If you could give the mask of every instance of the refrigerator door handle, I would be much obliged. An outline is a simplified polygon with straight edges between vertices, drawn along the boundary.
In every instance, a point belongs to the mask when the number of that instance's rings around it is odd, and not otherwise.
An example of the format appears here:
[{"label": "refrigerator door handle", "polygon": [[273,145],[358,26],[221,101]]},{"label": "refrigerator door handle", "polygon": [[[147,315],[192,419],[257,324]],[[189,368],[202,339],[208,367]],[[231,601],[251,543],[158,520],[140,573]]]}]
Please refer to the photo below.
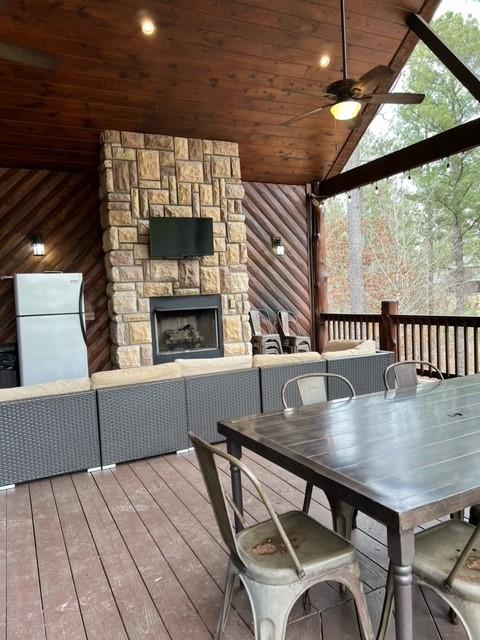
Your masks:
[{"label": "refrigerator door handle", "polygon": [[84,297],[84,283],[83,278],[80,285],[79,296],[79,320],[82,333],[85,344],[87,346],[87,338],[85,322],[85,316],[84,301],[83,303]]}]

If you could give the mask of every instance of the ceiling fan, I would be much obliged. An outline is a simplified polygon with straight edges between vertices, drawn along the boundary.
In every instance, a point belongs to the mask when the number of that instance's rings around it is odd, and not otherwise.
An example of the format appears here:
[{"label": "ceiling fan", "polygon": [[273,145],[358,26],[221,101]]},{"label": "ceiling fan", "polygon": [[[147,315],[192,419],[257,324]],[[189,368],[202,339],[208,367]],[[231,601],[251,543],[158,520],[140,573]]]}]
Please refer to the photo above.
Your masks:
[{"label": "ceiling fan", "polygon": [[345,5],[345,0],[340,0],[342,40],[343,78],[330,84],[325,89],[324,97],[329,99],[333,102],[315,108],[288,120],[284,124],[289,125],[308,117],[328,108],[335,119],[345,121],[349,128],[353,128],[360,123],[360,112],[364,103],[379,104],[385,103],[396,104],[420,104],[424,99],[426,95],[415,93],[390,93],[374,94],[375,89],[382,83],[395,75],[395,71],[387,66],[381,65],[374,67],[357,80],[348,77],[347,62],[347,43]]},{"label": "ceiling fan", "polygon": [[[0,41],[0,59],[23,65],[51,71],[55,68],[58,62],[57,58],[50,54],[27,47],[21,46],[1,40]],[[0,11],[6,10],[7,0],[0,0]]]}]

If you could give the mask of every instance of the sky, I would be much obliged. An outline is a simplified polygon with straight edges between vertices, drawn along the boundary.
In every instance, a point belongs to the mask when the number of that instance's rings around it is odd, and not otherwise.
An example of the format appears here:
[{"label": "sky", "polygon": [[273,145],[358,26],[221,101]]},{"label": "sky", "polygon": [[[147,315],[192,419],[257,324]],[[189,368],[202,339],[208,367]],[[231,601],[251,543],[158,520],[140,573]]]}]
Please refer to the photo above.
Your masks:
[{"label": "sky", "polygon": [[435,17],[438,17],[447,11],[453,11],[460,12],[464,14],[471,14],[478,19],[480,19],[480,2],[476,2],[472,0],[443,0],[443,1],[436,11]]}]

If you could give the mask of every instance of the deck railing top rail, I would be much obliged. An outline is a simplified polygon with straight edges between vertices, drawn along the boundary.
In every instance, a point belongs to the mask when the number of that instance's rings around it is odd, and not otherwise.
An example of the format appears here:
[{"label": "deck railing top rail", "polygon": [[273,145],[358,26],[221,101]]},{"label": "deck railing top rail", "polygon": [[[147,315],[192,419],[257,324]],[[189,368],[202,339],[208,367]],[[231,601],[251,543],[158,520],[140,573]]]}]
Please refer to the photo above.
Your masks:
[{"label": "deck railing top rail", "polygon": [[367,313],[325,313],[321,315],[321,319],[325,321],[339,320],[356,321],[365,321],[372,322],[379,321],[381,317],[381,314]]},{"label": "deck railing top rail", "polygon": [[394,314],[391,319],[398,324],[411,323],[447,326],[455,327],[480,327],[480,317],[476,316],[456,316],[440,315]]},{"label": "deck railing top rail", "polygon": [[[398,324],[407,323],[418,323],[435,325],[439,324],[443,326],[457,326],[480,327],[480,316],[457,315],[457,316],[448,315],[410,314],[391,314],[392,320]],[[356,322],[380,322],[383,314],[377,313],[355,313],[333,312],[330,312],[321,314],[321,320],[325,322],[337,321]]]},{"label": "deck railing top rail", "polygon": [[380,349],[395,351],[397,360],[421,359],[433,362],[447,377],[480,373],[479,335],[480,316],[464,316],[399,314],[397,303],[390,301],[382,303],[382,313],[325,313],[320,315],[320,322],[326,324],[329,340],[342,339],[374,339]]}]

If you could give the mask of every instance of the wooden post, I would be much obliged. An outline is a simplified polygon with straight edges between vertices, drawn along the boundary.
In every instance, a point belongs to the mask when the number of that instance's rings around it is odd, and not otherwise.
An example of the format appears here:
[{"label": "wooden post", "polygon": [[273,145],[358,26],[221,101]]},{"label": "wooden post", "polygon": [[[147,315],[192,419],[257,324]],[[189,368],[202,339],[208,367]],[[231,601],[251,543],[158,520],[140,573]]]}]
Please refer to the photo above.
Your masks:
[{"label": "wooden post", "polygon": [[396,359],[398,356],[398,352],[396,326],[392,318],[392,316],[398,313],[398,301],[394,300],[386,300],[381,303],[380,339],[380,349],[387,351],[394,351]]},{"label": "wooden post", "polygon": [[317,352],[323,352],[326,346],[328,339],[328,328],[326,323],[322,322],[321,315],[328,311],[327,290],[326,247],[325,213],[321,203],[314,198],[310,198],[311,202],[310,207],[312,219],[311,251],[313,267],[312,271],[313,277],[313,287],[312,285],[313,299],[314,333],[314,347]]}]

